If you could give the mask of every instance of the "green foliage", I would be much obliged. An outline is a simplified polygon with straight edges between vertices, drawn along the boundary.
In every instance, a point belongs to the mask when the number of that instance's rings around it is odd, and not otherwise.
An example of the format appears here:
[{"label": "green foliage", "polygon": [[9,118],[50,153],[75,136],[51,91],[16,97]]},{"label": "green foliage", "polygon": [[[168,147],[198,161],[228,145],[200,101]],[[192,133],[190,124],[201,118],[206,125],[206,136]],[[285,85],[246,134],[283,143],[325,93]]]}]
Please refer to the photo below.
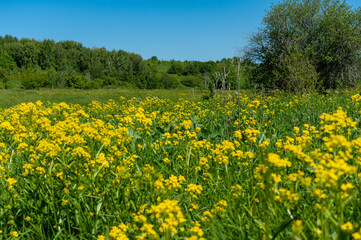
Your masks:
[{"label": "green foliage", "polygon": [[[250,45],[246,56],[258,64],[252,75],[254,83],[261,84],[267,87],[289,88],[291,86],[295,92],[299,88],[293,83],[285,83],[285,81],[295,77],[295,73],[307,72],[308,78],[312,79],[315,71],[325,88],[337,88],[340,82],[344,85],[355,85],[360,78],[359,66],[360,62],[361,38],[361,27],[359,23],[361,16],[360,9],[353,10],[350,6],[343,1],[319,0],[312,1],[304,0],[287,0],[272,6],[263,19],[263,28],[252,36]],[[290,67],[295,58],[299,59],[291,72]],[[291,81],[300,82],[300,79]]]},{"label": "green foliage", "polygon": [[46,75],[43,73],[39,73],[32,69],[28,69],[23,71],[20,77],[21,79],[22,87],[26,89],[38,89],[47,86],[48,82],[47,81]]},{"label": "green foliage", "polygon": [[208,100],[214,97],[215,93],[214,95],[214,84],[212,82],[208,82],[208,86],[209,92],[208,94],[204,94],[202,97],[202,99],[207,100]]},{"label": "green foliage", "polygon": [[0,89],[5,89],[5,82],[7,82],[7,76],[5,74],[5,70],[0,68]]},{"label": "green foliage", "polygon": [[53,68],[51,68],[45,71],[43,71],[46,77],[48,83],[50,87],[54,88],[58,86],[59,80],[59,73]]},{"label": "green foliage", "polygon": [[136,76],[138,77],[135,77],[135,84],[138,88],[145,89],[154,89],[159,88],[163,85],[159,77],[158,78],[156,72],[156,68],[155,66],[150,64],[150,65],[144,62],[139,62],[138,65],[137,69],[141,69],[141,73]]},{"label": "green foliage", "polygon": [[[238,86],[237,71],[234,60],[236,59],[226,59],[224,58],[219,62],[215,68],[215,70],[214,72],[222,73],[227,72],[227,79],[226,77],[227,86],[228,86],[232,89],[237,89]],[[217,88],[222,88],[222,84],[219,80]],[[214,79],[214,75],[213,73],[213,77]],[[212,80],[215,81],[215,79]]]},{"label": "green foliage", "polygon": [[117,81],[114,77],[107,76],[103,79],[102,84],[103,86],[116,85]]},{"label": "green foliage", "polygon": [[[154,88],[152,81],[154,75],[154,71],[150,69],[140,55],[123,51],[108,51],[104,48],[96,48],[90,49],[85,47],[80,43],[69,41],[56,42],[52,40],[37,41],[32,39],[24,39],[18,40],[10,36],[0,37],[0,67],[12,71],[17,67],[24,69],[33,69],[37,71],[50,71],[52,76],[51,87],[62,87],[72,85],[83,88],[85,85],[74,84],[68,79],[69,85],[65,84],[65,78],[80,75],[85,75],[89,79],[105,79],[105,86],[116,85],[118,81],[124,81],[142,88]],[[98,84],[91,83],[96,88]],[[54,70],[58,73],[54,74]],[[107,77],[112,79],[106,79]]]},{"label": "green foliage", "polygon": [[128,82],[123,81],[119,81],[118,84],[119,87],[123,89],[137,89],[135,88],[137,87],[132,84]]},{"label": "green foliage", "polygon": [[[317,73],[315,68],[313,64],[311,64],[309,57],[296,49],[296,50],[290,53],[285,58],[282,62],[280,62],[277,69],[275,72],[275,76],[279,79],[284,88],[289,91],[294,91],[299,93],[303,93],[316,90],[317,82],[319,78],[319,74]],[[279,72],[276,71],[280,70]]]},{"label": "green foliage", "polygon": [[96,80],[89,81],[85,84],[83,88],[86,89],[100,89],[102,87],[103,83],[104,82],[100,79],[94,79]]},{"label": "green foliage", "polygon": [[154,62],[159,63],[160,62],[156,56],[152,56],[149,60]]},{"label": "green foliage", "polygon": [[0,81],[3,81],[5,79],[6,75],[5,74],[5,70],[0,68]]},{"label": "green foliage", "polygon": [[24,88],[38,88],[43,86],[54,88],[92,88],[105,87],[109,88],[130,86],[143,89],[175,88],[184,86],[196,88],[206,88],[207,81],[203,77],[211,78],[212,74],[225,66],[227,69],[232,71],[229,75],[228,80],[233,88],[235,88],[235,73],[232,69],[232,59],[223,59],[217,62],[211,61],[206,62],[194,61],[161,61],[155,56],[145,61],[140,55],[133,53],[129,53],[121,50],[117,51],[109,51],[104,48],[94,47],[90,49],[85,47],[80,43],[73,41],[63,41],[57,42],[50,40],[37,41],[33,39],[29,39],[23,38],[19,40],[6,34],[5,38],[0,36],[0,67],[6,70],[8,75],[14,79],[23,79],[22,69],[30,69],[46,78],[45,83],[36,83],[31,80],[22,80]]},{"label": "green foliage", "polygon": [[200,87],[202,83],[202,80],[200,76],[186,76],[181,78],[181,82],[184,86],[191,87]]},{"label": "green foliage", "polygon": [[5,35],[4,37],[0,36],[0,45],[10,43],[16,42],[20,41],[15,37],[10,36],[12,35]]},{"label": "green foliage", "polygon": [[87,78],[83,75],[76,75],[74,76],[66,77],[65,80],[65,86],[67,87],[79,89],[83,89],[86,88],[87,82]]},{"label": "green foliage", "polygon": [[171,60],[169,69],[168,69],[167,73],[172,74],[182,74],[183,72],[183,67],[181,62],[177,61]]},{"label": "green foliage", "polygon": [[201,74],[210,73],[214,71],[219,66],[220,62],[215,63],[217,62],[210,61],[206,62],[192,61],[179,62],[181,61],[170,60],[170,65],[167,71],[167,73],[172,74],[174,74],[186,76],[190,75],[195,76]]},{"label": "green foliage", "polygon": [[189,62],[190,61],[185,61],[184,64],[183,70],[182,74],[186,76],[189,75],[195,75],[199,73],[200,73],[200,67],[201,63],[197,61]]},{"label": "green foliage", "polygon": [[0,56],[0,68],[7,70],[9,72],[13,70],[17,67],[16,64],[16,62],[14,60],[9,54],[5,53],[5,54]]},{"label": "green foliage", "polygon": [[163,87],[166,89],[173,89],[179,87],[180,84],[178,80],[174,77],[170,75],[164,74],[163,74],[161,78],[162,84],[163,82]]}]

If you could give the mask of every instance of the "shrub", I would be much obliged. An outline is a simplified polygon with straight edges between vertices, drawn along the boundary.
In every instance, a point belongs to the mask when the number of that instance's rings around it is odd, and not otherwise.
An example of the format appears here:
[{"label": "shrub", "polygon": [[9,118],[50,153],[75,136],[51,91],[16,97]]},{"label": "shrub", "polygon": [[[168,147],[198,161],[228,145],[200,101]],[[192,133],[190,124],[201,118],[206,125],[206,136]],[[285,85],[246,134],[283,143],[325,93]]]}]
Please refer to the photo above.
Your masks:
[{"label": "shrub", "polygon": [[83,75],[75,75],[77,76],[66,77],[65,80],[65,86],[67,87],[80,89],[84,89],[86,86],[87,82],[87,78]]},{"label": "shrub", "polygon": [[172,76],[167,74],[163,74],[161,78],[161,80],[165,89],[173,89],[179,87],[179,81],[175,78]]},{"label": "shrub", "polygon": [[102,87],[103,81],[100,79],[94,79],[96,80],[89,81],[84,85],[84,89],[100,89]]},{"label": "shrub", "polygon": [[135,86],[131,83],[123,81],[119,81],[118,84],[118,85],[120,88],[129,89],[133,89],[137,87]]},{"label": "shrub", "polygon": [[41,73],[35,72],[35,70],[26,69],[20,76],[21,79],[22,87],[26,89],[36,89],[44,87],[48,84],[47,79],[45,75]]},{"label": "shrub", "polygon": [[103,79],[102,84],[103,86],[116,85],[117,81],[116,79],[112,77],[107,76]]},{"label": "shrub", "polygon": [[201,86],[202,81],[199,77],[195,76],[187,75],[189,76],[184,77],[181,79],[181,83],[185,86],[190,87],[197,87]]}]

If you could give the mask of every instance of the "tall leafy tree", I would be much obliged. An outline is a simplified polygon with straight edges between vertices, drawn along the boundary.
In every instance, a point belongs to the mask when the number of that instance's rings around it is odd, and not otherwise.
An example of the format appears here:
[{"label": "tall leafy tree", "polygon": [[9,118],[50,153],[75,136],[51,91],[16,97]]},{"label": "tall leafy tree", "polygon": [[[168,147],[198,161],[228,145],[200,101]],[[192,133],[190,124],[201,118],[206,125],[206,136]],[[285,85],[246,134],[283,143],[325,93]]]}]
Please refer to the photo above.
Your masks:
[{"label": "tall leafy tree", "polygon": [[[354,9],[344,1],[334,0],[285,0],[272,6],[263,19],[263,27],[251,37],[250,45],[246,52],[246,56],[259,66],[253,70],[253,80],[269,87],[288,87],[296,82],[291,79],[297,74],[299,83],[312,82],[317,74],[318,80],[318,85],[327,88],[334,88],[341,85],[355,84],[359,77],[359,69],[361,46],[361,9]],[[289,66],[296,61],[297,65]]]},{"label": "tall leafy tree", "polygon": [[0,36],[0,45],[9,43],[18,42],[19,40],[15,37],[13,37],[9,35],[5,35],[4,37]]},{"label": "tall leafy tree", "polygon": [[12,57],[7,53],[3,54],[1,54],[0,57],[0,69],[3,69],[9,72],[10,71],[11,71],[16,68],[16,63]]},{"label": "tall leafy tree", "polygon": [[38,55],[39,62],[39,66],[40,66],[42,70],[50,69],[51,68],[55,68],[56,64],[55,57],[55,48],[56,48],[54,40],[44,40],[39,46],[39,57]]},{"label": "tall leafy tree", "polygon": [[38,41],[27,39],[21,39],[20,42],[22,44],[23,48],[23,55],[21,56],[21,60],[20,62],[23,67],[28,68],[35,68],[40,65],[39,64],[40,50],[40,45]]}]

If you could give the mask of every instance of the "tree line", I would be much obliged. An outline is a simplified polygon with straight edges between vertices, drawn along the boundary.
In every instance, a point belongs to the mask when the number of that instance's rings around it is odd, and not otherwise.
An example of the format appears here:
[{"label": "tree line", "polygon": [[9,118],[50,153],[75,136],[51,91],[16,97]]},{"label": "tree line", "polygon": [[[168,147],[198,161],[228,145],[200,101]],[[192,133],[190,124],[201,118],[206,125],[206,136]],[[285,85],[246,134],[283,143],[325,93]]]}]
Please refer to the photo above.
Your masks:
[{"label": "tree line", "polygon": [[24,88],[55,87],[96,88],[114,84],[129,84],[143,88],[152,88],[155,81],[150,81],[154,76],[154,70],[144,62],[140,55],[119,50],[108,51],[104,48],[94,48],[92,49],[85,47],[80,43],[72,41],[65,41],[57,42],[50,40],[37,41],[33,39],[19,39],[8,35],[4,37],[0,37],[0,67],[2,75],[6,75],[11,79],[20,79]]},{"label": "tree line", "polygon": [[[220,61],[201,62],[197,61],[160,61],[155,57],[145,60],[138,54],[115,50],[109,51],[104,48],[91,48],[85,47],[80,43],[73,41],[62,41],[46,40],[40,41],[25,38],[19,39],[9,35],[0,36],[0,88],[12,88],[12,82],[21,82],[21,87],[26,89],[45,88],[69,88],[92,89],[108,87],[140,88],[145,89],[191,87],[207,87],[208,82],[212,81],[214,73],[223,68],[231,68],[232,59],[224,59]],[[234,82],[231,73],[229,82]],[[235,84],[231,84],[234,89]]]}]

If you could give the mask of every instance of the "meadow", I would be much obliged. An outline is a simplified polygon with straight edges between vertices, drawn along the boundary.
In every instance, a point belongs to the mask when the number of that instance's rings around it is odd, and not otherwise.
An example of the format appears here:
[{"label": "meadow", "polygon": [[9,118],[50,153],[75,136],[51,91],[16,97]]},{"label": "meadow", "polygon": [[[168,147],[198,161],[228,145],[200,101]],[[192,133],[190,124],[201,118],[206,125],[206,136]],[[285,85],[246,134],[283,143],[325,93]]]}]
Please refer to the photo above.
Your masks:
[{"label": "meadow", "polygon": [[201,93],[189,91],[151,91],[110,89],[86,91],[74,90],[0,91],[0,190],[0,239],[182,239],[186,240],[231,239],[361,239],[361,206],[360,189],[361,165],[360,108],[361,96],[355,91],[331,92],[327,95],[287,95],[279,92],[271,95],[229,92],[219,92],[216,99],[202,100]]}]

